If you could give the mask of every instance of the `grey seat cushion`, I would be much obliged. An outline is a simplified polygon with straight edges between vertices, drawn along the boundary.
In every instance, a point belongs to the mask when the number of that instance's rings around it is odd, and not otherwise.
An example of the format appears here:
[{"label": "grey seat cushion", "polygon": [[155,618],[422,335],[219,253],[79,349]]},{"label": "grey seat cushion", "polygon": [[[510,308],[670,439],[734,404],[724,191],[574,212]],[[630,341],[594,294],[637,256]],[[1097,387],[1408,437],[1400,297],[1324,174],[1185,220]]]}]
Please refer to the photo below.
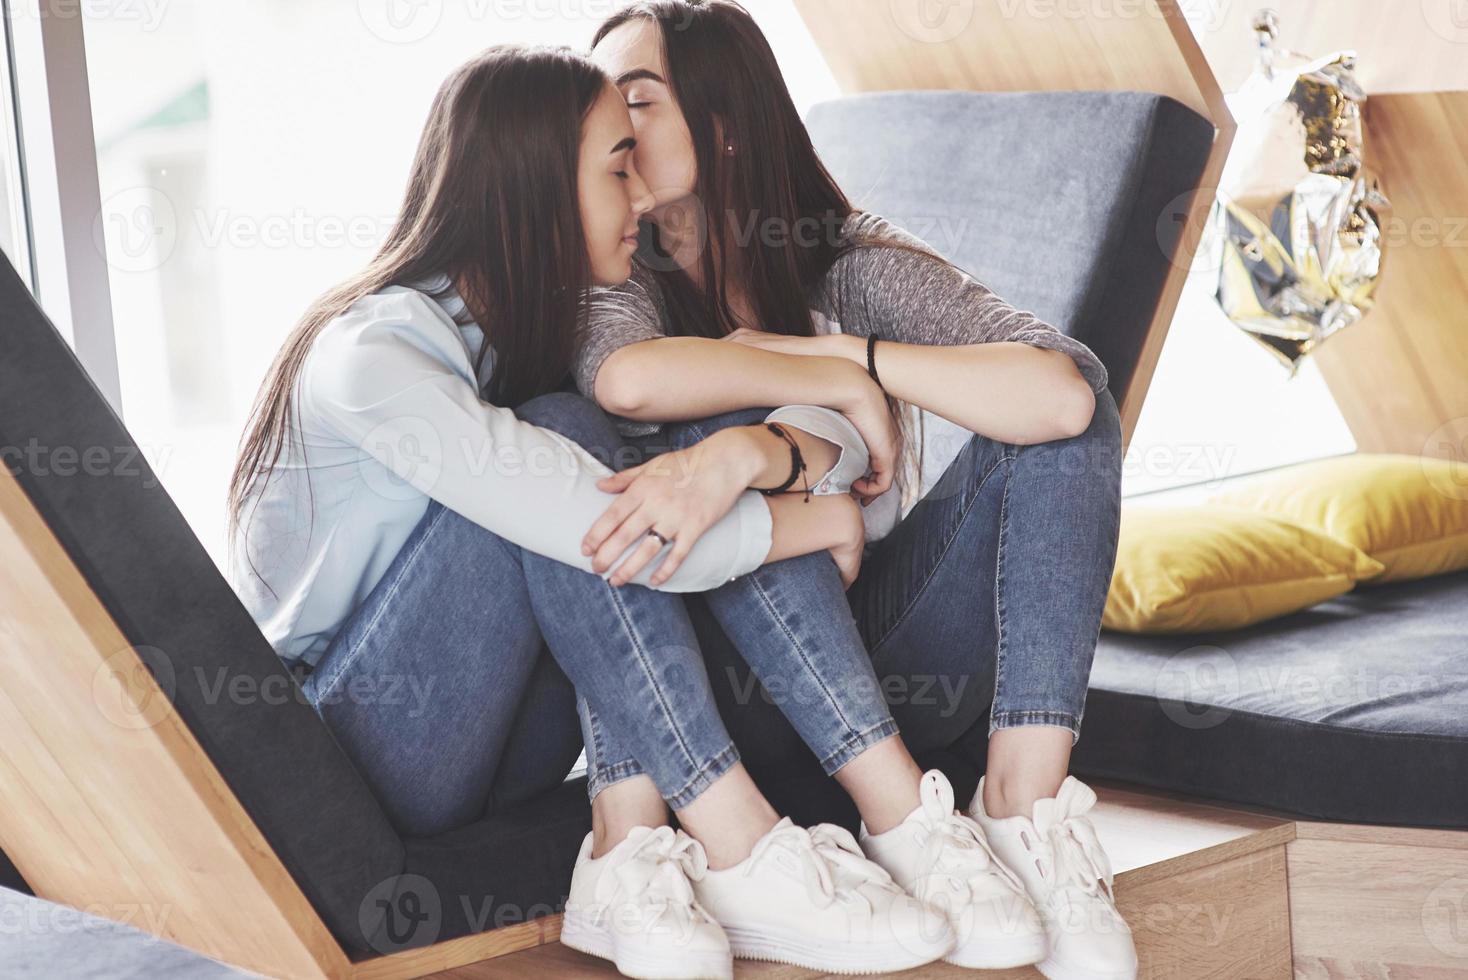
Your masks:
[{"label": "grey seat cushion", "polygon": [[1119,402],[1133,373],[1182,227],[1180,197],[1198,185],[1215,133],[1209,121],[1169,97],[1147,92],[1064,92],[996,93],[918,91],[863,94],[817,104],[809,111],[808,126],[821,159],[855,206],[878,213],[924,240],[1012,304],[1028,310],[1091,347],[1110,371],[1110,389]]},{"label": "grey seat cushion", "polygon": [[1468,571],[1421,580],[1358,589],[1299,613],[1241,630],[1184,636],[1141,636],[1104,632],[1098,648],[1075,765],[1079,771],[1317,818],[1343,821],[1446,827],[1468,827]]}]

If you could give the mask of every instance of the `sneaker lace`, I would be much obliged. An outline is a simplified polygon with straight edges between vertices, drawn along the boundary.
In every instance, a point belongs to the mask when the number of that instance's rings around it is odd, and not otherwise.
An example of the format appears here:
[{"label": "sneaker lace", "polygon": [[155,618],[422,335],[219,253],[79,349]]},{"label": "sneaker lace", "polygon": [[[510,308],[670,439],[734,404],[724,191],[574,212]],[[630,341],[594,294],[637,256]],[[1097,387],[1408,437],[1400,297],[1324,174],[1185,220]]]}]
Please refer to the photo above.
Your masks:
[{"label": "sneaker lace", "polygon": [[1094,792],[1071,777],[1061,786],[1053,811],[1037,820],[1037,829],[1041,834],[1050,853],[1053,870],[1053,895],[1071,892],[1086,897],[1102,897],[1109,904],[1114,904],[1113,869],[1090,820],[1086,815],[1096,799]]},{"label": "sneaker lace", "polygon": [[1009,891],[1023,895],[1024,888],[1018,876],[998,859],[977,822],[955,810],[952,788],[945,779],[930,773],[924,776],[920,788],[920,803],[925,830],[922,865],[928,871],[923,877],[928,881],[944,880],[967,901],[977,894],[976,884],[980,882],[993,883],[995,878]]},{"label": "sneaker lace", "polygon": [[690,928],[702,921],[711,921],[711,917],[696,901],[690,880],[701,880],[708,868],[707,856],[701,844],[686,833],[676,832],[668,825],[656,827],[639,842],[625,861],[616,867],[615,873],[624,892],[652,911],[648,925],[671,919],[679,928]]},{"label": "sneaker lace", "polygon": [[889,873],[866,858],[851,833],[836,824],[819,824],[806,828],[791,823],[775,828],[755,845],[747,873],[751,873],[762,857],[773,849],[785,849],[797,857],[803,884],[813,905],[823,908],[835,902],[864,905],[869,912],[875,910],[873,904],[859,889],[864,885],[872,885],[884,890],[901,892]]}]

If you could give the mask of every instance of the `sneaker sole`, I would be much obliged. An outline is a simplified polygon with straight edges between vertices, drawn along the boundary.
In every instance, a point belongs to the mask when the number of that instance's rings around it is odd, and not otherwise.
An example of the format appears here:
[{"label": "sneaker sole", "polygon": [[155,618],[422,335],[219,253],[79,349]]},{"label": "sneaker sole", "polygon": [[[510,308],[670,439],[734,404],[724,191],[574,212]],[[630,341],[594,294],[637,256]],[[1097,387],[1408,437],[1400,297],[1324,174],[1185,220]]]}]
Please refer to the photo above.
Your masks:
[{"label": "sneaker sole", "polygon": [[1051,958],[1035,964],[1037,970],[1048,980],[1137,980],[1138,970],[1104,971],[1094,971],[1069,965]]},{"label": "sneaker sole", "polygon": [[611,933],[589,915],[568,910],[563,915],[560,942],[566,947],[613,962],[620,973],[636,980],[732,980],[733,971],[731,959],[721,957],[693,957],[685,954],[662,958],[651,958],[638,952],[624,951],[618,957]]},{"label": "sneaker sole", "polygon": [[830,973],[857,975],[893,972],[920,966],[940,959],[953,948],[950,944],[921,953],[902,945],[860,946],[833,943],[828,945],[812,944],[797,936],[777,934],[755,929],[744,929],[724,924],[735,958],[782,963]]},{"label": "sneaker sole", "polygon": [[1006,941],[976,939],[966,943],[961,943],[942,959],[946,962],[961,967],[975,969],[1003,969],[1036,964],[1045,959],[1048,952],[1048,942],[1043,933]]}]

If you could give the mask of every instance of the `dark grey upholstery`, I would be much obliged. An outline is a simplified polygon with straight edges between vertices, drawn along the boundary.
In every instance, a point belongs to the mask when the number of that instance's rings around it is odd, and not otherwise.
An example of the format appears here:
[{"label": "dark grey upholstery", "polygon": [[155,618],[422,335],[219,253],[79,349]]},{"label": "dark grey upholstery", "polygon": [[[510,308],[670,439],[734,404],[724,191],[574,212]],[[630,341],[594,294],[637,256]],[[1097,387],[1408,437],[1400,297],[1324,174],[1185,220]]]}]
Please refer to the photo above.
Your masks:
[{"label": "dark grey upholstery", "polygon": [[1182,636],[1138,636],[1105,632],[1099,645],[1075,765],[1079,771],[1217,799],[1255,805],[1320,819],[1441,827],[1468,827],[1468,572],[1415,581],[1363,588],[1296,614],[1242,630]]},{"label": "dark grey upholstery", "polygon": [[[285,676],[280,663],[146,465],[133,477],[22,474],[22,483],[131,643],[163,650],[179,712],[335,936],[354,958],[448,938],[541,914],[563,903],[572,863],[590,822],[583,779],[570,780],[548,795],[429,840],[400,840],[319,718],[303,700],[211,701],[205,686],[223,671],[261,681]],[[1107,365],[1118,393],[1129,377],[1166,268],[1156,229],[1163,204],[1198,179],[1213,132],[1204,121],[1170,100],[1144,94],[1000,95],[921,93],[844,99],[814,109],[810,123],[818,148],[855,201],[906,226],[914,215],[960,218],[961,238],[910,227],[1012,301],[1028,307],[1091,345]],[[134,446],[130,438],[8,266],[0,274],[0,445]],[[776,806],[802,822],[833,820],[855,829],[856,812],[778,713],[761,699],[736,706],[731,691],[745,689],[747,668],[695,601],[694,609],[719,700],[734,736],[763,746],[745,760]],[[919,752],[920,763],[945,769],[962,799],[971,794],[983,759],[985,718],[954,746]]]},{"label": "dark grey upholstery", "polygon": [[[264,693],[299,690],[138,450],[134,441],[7,261],[0,270],[0,442],[7,465],[131,645],[138,648],[182,718],[334,934],[349,950],[366,948],[357,906],[368,889],[403,869],[404,848],[362,780],[312,708],[301,698],[266,697]],[[106,465],[82,467],[58,454],[39,459],[40,465],[21,465],[26,447],[33,443],[53,455],[71,449],[80,460],[100,451]],[[230,689],[263,692],[257,696],[219,696]]]},{"label": "dark grey upholstery", "polygon": [[1198,184],[1214,136],[1210,122],[1169,97],[1144,92],[996,93],[927,91],[874,93],[816,104],[807,123],[822,160],[855,206],[878,213],[921,238],[1000,295],[1090,346],[1109,369],[1111,392],[1120,402],[1130,380],[1182,227],[1179,198]]}]

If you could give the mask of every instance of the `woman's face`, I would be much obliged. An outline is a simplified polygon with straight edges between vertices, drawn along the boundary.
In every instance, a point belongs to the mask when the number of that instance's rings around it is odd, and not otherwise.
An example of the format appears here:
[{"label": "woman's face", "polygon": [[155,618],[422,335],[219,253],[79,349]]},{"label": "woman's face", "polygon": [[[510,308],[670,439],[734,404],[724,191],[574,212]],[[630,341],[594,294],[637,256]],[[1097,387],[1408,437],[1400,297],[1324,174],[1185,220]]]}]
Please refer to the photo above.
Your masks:
[{"label": "woman's face", "polygon": [[611,286],[625,282],[631,274],[632,260],[637,244],[638,219],[653,206],[653,198],[635,167],[634,148],[637,142],[624,100],[616,89],[608,84],[583,121],[578,172],[579,205],[592,276],[596,285]]},{"label": "woman's face", "polygon": [[697,165],[689,129],[668,85],[660,30],[656,22],[643,18],[636,18],[612,30],[592,51],[591,57],[616,83],[626,101],[637,139],[636,165],[654,194],[655,208],[682,201],[694,194],[697,176]]}]

